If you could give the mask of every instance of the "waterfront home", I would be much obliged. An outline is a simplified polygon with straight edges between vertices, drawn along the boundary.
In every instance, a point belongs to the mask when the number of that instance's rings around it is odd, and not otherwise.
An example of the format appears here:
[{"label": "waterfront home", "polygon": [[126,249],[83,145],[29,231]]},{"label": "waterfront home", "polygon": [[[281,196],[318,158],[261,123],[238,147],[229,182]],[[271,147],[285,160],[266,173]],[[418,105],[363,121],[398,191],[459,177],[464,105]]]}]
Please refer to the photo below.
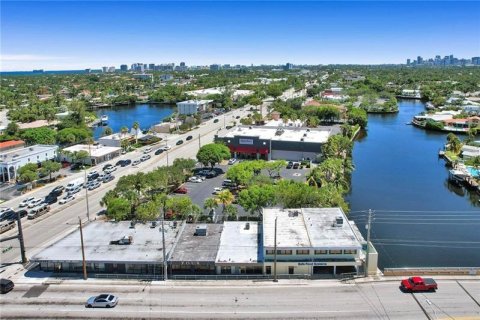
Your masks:
[{"label": "waterfront home", "polygon": [[404,98],[416,99],[420,99],[421,98],[421,94],[420,90],[413,89],[403,89],[401,95],[399,95],[399,97]]},{"label": "waterfront home", "polygon": [[480,147],[472,146],[468,145],[464,145],[463,147],[462,145],[461,154],[462,158],[466,160],[469,159],[480,156]]},{"label": "waterfront home", "polygon": [[187,101],[178,102],[177,104],[178,112],[180,115],[188,115],[195,114],[199,112],[205,112],[210,107],[213,100],[189,100]]},{"label": "waterfront home", "polygon": [[480,117],[476,116],[473,116],[473,117],[450,119],[443,120],[442,122],[444,125],[444,130],[447,131],[455,131],[468,132],[469,129],[473,127],[473,128],[478,127],[478,126],[480,122]]}]

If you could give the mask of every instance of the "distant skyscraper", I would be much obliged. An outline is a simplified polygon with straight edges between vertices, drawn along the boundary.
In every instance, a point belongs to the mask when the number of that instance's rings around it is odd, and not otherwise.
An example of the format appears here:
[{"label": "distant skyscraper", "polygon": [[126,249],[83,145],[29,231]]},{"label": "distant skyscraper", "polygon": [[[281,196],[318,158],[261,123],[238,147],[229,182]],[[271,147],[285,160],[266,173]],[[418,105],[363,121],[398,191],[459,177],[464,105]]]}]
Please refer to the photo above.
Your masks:
[{"label": "distant skyscraper", "polygon": [[85,69],[85,73],[91,73],[91,69],[90,68],[86,68],[88,69]]},{"label": "distant skyscraper", "polygon": [[183,67],[187,66],[186,65],[185,62],[180,62],[180,66]]},{"label": "distant skyscraper", "polygon": [[221,69],[219,68],[221,68],[219,64],[213,64],[211,65],[210,66],[210,70],[213,71],[217,71]]},{"label": "distant skyscraper", "polygon": [[423,58],[420,56],[418,56],[417,59],[417,64],[420,64],[418,65],[423,64]]},{"label": "distant skyscraper", "polygon": [[108,72],[110,73],[114,73],[116,70],[117,69],[113,66],[111,66],[108,68]]},{"label": "distant skyscraper", "polygon": [[123,72],[127,72],[128,70],[128,65],[124,64],[123,63],[120,67],[120,70]]},{"label": "distant skyscraper", "polygon": [[411,63],[411,59],[407,59],[407,65],[410,65]]},{"label": "distant skyscraper", "polygon": [[149,70],[152,70],[152,72],[155,68],[155,64],[154,63],[150,63],[149,66]]},{"label": "distant skyscraper", "polygon": [[107,73],[108,71],[108,67],[104,66],[103,68],[102,66],[102,71],[103,73]]},{"label": "distant skyscraper", "polygon": [[285,70],[292,70],[293,68],[293,64],[291,63],[286,63],[285,68]]},{"label": "distant skyscraper", "polygon": [[472,64],[475,65],[480,65],[480,57],[472,57]]}]

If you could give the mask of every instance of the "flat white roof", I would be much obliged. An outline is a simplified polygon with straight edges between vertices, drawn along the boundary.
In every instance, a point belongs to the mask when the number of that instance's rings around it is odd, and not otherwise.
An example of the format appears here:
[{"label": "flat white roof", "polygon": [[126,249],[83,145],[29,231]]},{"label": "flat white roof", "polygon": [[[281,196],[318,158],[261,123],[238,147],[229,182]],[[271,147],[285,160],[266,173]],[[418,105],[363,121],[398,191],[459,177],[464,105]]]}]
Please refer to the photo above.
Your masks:
[{"label": "flat white roof", "polygon": [[[220,240],[220,244],[216,259],[216,263],[258,263],[258,222],[225,221]],[[246,224],[249,223],[249,229],[246,229]]]},{"label": "flat white roof", "polygon": [[[301,127],[293,127],[263,126],[237,126],[226,132],[217,136],[221,137],[232,138],[236,136],[255,137],[259,137],[260,139],[278,141],[290,141],[299,142],[302,138],[304,142],[321,143],[326,143],[333,129],[316,129]],[[276,134],[278,129],[283,129],[283,133],[280,135]]]},{"label": "flat white roof", "polygon": [[119,147],[113,147],[101,145],[91,145],[91,146],[82,144],[78,144],[67,148],[62,149],[65,151],[73,152],[84,151],[85,151],[91,154],[91,157],[100,157],[121,150],[121,148]]},{"label": "flat white roof", "polygon": [[[162,235],[160,227],[150,228],[149,224],[136,223],[134,228],[130,228],[130,222],[126,221],[122,222],[111,222],[95,221],[87,224],[83,227],[85,254],[86,261],[136,263],[158,263],[163,262],[163,256]],[[78,229],[57,242],[51,245],[33,257],[32,260],[37,261],[82,261],[82,256],[80,242],[80,234]],[[181,228],[180,221],[175,229],[172,222],[167,222],[165,231],[166,253],[170,251]],[[124,236],[133,238],[133,243],[129,245],[118,245],[110,244],[110,241],[120,240]]]},{"label": "flat white roof", "polygon": [[214,100],[188,100],[186,101],[178,102],[177,105],[182,104],[193,104],[200,105],[209,103],[213,101]]},{"label": "flat white roof", "polygon": [[27,157],[31,157],[39,153],[42,153],[58,149],[58,145],[34,145],[28,147],[22,148],[18,148],[2,152],[2,156],[0,157],[0,161],[3,163],[14,161]]},{"label": "flat white roof", "polygon": [[[264,247],[269,248],[274,248],[274,234],[275,218],[277,218],[277,248],[281,249],[286,248],[310,248],[333,249],[356,249],[361,248],[361,241],[363,241],[354,231],[348,220],[343,212],[340,208],[311,208],[289,209],[270,208],[263,210],[263,235]],[[343,224],[340,226],[336,224],[336,217],[342,217]]]}]

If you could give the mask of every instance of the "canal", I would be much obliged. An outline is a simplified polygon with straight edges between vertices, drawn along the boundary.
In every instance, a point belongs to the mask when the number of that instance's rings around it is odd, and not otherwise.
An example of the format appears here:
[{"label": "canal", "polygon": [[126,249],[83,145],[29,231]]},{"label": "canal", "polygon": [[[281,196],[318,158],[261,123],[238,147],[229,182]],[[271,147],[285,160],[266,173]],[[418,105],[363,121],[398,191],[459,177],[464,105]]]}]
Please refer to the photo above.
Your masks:
[{"label": "canal", "polygon": [[438,152],[445,142],[447,134],[428,131],[406,124],[410,122],[413,116],[425,110],[425,106],[422,102],[413,100],[400,100],[399,105],[400,113],[388,115],[369,115],[368,131],[354,143],[353,157],[355,168],[352,178],[351,191],[347,198],[351,208],[351,218],[355,220],[363,234],[366,235],[367,209],[373,209],[371,234],[371,238],[379,254],[379,267],[433,267],[437,266],[454,267],[480,266],[480,210],[479,195],[449,184],[447,180],[448,171],[443,160],[438,158]]},{"label": "canal", "polygon": [[[109,118],[107,127],[111,127],[114,133],[119,132],[122,127],[125,126],[131,129],[135,121],[138,121],[141,129],[148,129],[153,125],[161,122],[165,118],[171,115],[175,110],[176,106],[171,104],[162,104],[142,103],[130,106],[120,106],[109,108],[103,108],[95,111],[95,112],[100,120],[102,115],[107,115]],[[105,126],[94,127],[94,139],[98,139],[102,134]]]}]

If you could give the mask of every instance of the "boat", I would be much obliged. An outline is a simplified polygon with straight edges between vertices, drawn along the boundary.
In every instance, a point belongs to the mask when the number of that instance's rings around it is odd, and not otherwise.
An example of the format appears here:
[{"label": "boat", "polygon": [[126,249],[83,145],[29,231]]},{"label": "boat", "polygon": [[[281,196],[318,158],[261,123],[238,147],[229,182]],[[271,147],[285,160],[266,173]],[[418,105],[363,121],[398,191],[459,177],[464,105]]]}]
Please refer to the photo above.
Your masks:
[{"label": "boat", "polygon": [[107,123],[109,119],[107,115],[102,115],[101,117],[101,121],[104,125],[105,124]]}]

